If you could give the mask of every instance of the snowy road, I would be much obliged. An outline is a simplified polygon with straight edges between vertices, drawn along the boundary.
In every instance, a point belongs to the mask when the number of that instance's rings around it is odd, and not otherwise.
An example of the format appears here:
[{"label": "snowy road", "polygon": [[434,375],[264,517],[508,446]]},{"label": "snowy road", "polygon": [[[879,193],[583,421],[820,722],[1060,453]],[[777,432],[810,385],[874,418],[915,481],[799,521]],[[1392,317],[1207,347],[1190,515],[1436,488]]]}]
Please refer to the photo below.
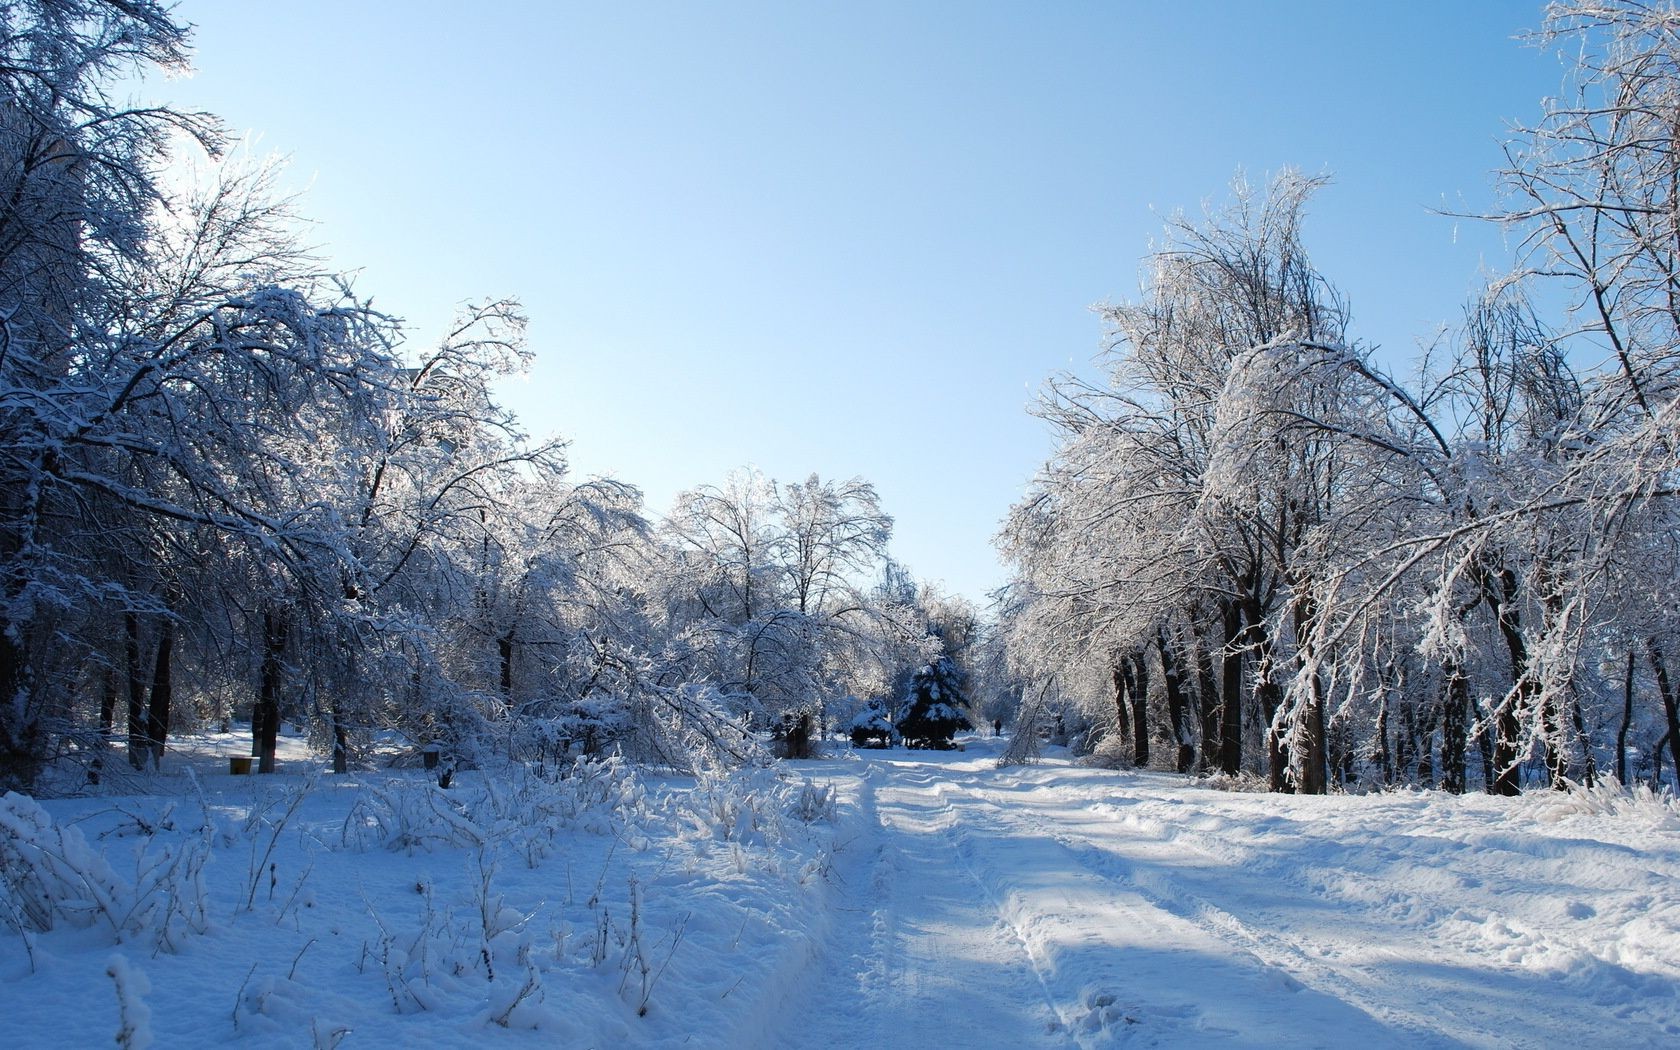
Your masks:
[{"label": "snowy road", "polygon": [[1512,802],[1412,793],[1362,798],[1292,798],[1212,792],[1171,776],[1084,770],[1057,763],[1023,770],[996,770],[992,742],[976,742],[963,754],[889,752],[828,766],[847,798],[825,932],[768,1045],[795,1047],[1077,1046],[1540,1047],[1590,1037],[1602,1046],[1668,1046],[1680,1042],[1680,833],[1673,810],[1654,806],[1627,813],[1582,812],[1553,797]]}]

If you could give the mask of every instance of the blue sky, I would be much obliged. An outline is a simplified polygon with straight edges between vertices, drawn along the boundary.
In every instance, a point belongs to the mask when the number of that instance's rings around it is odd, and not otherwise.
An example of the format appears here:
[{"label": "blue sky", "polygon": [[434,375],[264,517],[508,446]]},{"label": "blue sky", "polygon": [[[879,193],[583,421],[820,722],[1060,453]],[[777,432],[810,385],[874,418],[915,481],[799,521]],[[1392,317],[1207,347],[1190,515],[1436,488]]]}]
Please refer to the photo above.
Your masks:
[{"label": "blue sky", "polygon": [[916,572],[979,600],[1003,579],[989,539],[1050,449],[1050,435],[1025,409],[1050,373],[1087,368],[1103,337],[1091,305],[1137,294],[1140,260],[1168,214],[1220,198],[1239,167],[1256,182],[1285,164],[1333,175],[1306,227],[1314,261],[1351,300],[1355,334],[1399,360],[1455,317],[1482,273],[1510,268],[1511,250],[1499,230],[1430,213],[1489,207],[1508,124],[1533,120],[1562,77],[1559,59],[1512,39],[1541,21],[1539,2],[820,3],[704,4],[373,3],[185,0],[177,13],[197,26],[197,75],[156,88],[171,101],[210,110],[290,159],[314,241],[380,305],[431,341],[461,299],[515,294],[530,313],[535,373],[505,393],[532,432],[567,436],[578,472],[609,474],[642,486],[655,513],[677,492],[749,463],[782,480],[860,475],[876,483],[897,525],[893,551]]}]

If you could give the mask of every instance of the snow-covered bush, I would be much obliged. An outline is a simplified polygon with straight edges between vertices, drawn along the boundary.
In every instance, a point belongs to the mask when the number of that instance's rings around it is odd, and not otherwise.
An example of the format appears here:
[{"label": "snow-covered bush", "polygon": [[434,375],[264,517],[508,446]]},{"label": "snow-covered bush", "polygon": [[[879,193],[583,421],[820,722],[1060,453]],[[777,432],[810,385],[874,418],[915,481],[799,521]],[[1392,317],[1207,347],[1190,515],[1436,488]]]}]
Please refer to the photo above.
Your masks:
[{"label": "snow-covered bush", "polygon": [[429,782],[401,780],[365,786],[344,821],[341,840],[354,848],[433,851],[498,844],[521,854],[533,868],[546,854],[559,831],[578,830],[596,834],[621,834],[645,813],[645,789],[629,764],[617,756],[578,757],[558,778],[543,777],[517,766],[484,781],[444,790]]},{"label": "snow-covered bush", "polygon": [[120,1026],[114,1040],[122,1050],[147,1050],[153,1041],[150,1025],[150,1010],[142,998],[150,991],[150,983],[144,972],[134,968],[124,956],[117,954],[109,958],[105,973],[113,980],[119,1008]]},{"label": "snow-covered bush", "polygon": [[849,724],[849,735],[854,748],[888,748],[897,736],[897,730],[888,718],[880,702],[873,702],[856,714]]},{"label": "snow-covered bush", "polygon": [[177,951],[187,933],[203,933],[208,925],[203,869],[212,846],[208,832],[154,849],[145,843],[136,850],[133,882],[118,874],[104,855],[90,846],[78,828],[57,826],[43,808],[29,797],[9,792],[0,799],[0,917],[26,935],[53,930],[61,925],[77,928],[107,927],[117,943],[138,939],[160,950]]},{"label": "snow-covered bush", "polygon": [[807,778],[802,780],[797,792],[792,799],[789,813],[806,824],[820,822],[833,822],[837,812],[837,794],[833,784],[818,785]]},{"label": "snow-covered bush", "polygon": [[1534,796],[1531,805],[1536,815],[1543,821],[1556,821],[1575,816],[1616,817],[1644,816],[1660,822],[1680,822],[1680,801],[1666,791],[1654,791],[1646,784],[1623,785],[1612,776],[1600,776],[1590,785],[1567,780],[1566,792],[1553,792]]},{"label": "snow-covered bush", "polygon": [[490,840],[487,830],[474,821],[467,811],[462,793],[446,791],[429,782],[393,781],[385,784],[368,784],[358,795],[343,823],[341,840],[345,845],[364,850],[376,847],[413,852],[417,849],[427,851],[483,845]]},{"label": "snow-covered bush", "polygon": [[775,769],[750,769],[727,775],[702,777],[684,799],[684,816],[698,829],[722,841],[748,845],[776,844],[785,836],[784,819],[792,807],[790,799],[791,789]]},{"label": "snow-covered bush", "polygon": [[645,789],[632,767],[617,755],[600,757],[580,756],[555,779],[516,769],[504,778],[487,778],[480,795],[473,791],[467,804],[477,820],[488,828],[492,840],[506,845],[525,857],[527,864],[534,867],[548,854],[559,832],[569,830],[605,835],[622,835],[634,828],[646,816]]}]

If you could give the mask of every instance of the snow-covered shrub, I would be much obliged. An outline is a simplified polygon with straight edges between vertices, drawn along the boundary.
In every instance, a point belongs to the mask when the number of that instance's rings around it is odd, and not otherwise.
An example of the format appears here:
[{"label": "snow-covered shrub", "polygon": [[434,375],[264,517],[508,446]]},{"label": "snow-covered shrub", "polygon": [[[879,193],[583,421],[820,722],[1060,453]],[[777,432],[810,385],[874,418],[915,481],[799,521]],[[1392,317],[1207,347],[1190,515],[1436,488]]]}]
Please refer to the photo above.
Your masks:
[{"label": "snow-covered shrub", "polygon": [[645,814],[645,790],[631,766],[618,756],[594,757],[580,756],[557,778],[546,778],[516,766],[503,775],[445,791],[428,782],[400,781],[364,786],[344,822],[341,840],[355,849],[432,850],[498,844],[520,853],[533,868],[546,855],[560,830],[579,830],[597,834],[622,834]]},{"label": "snow-covered shrub", "polygon": [[488,779],[481,790],[467,796],[467,806],[477,822],[488,828],[492,839],[519,851],[533,868],[548,852],[560,831],[569,830],[605,835],[620,835],[638,824],[646,812],[645,791],[633,768],[617,755],[599,757],[579,756],[554,779],[518,769],[505,777]]},{"label": "snow-covered shrub", "polygon": [[0,898],[5,904],[0,916],[24,933],[51,931],[61,924],[77,928],[107,927],[117,942],[140,938],[160,950],[176,951],[188,933],[203,933],[208,924],[203,868],[210,854],[210,836],[206,833],[152,849],[148,843],[136,851],[133,882],[119,876],[103,855],[89,846],[79,828],[57,826],[43,808],[31,798],[10,792],[0,798]]},{"label": "snow-covered shrub", "polygon": [[448,928],[448,917],[436,908],[430,884],[419,883],[422,907],[418,925],[412,932],[393,931],[373,905],[368,904],[368,912],[378,932],[372,943],[364,943],[361,966],[370,960],[378,966],[394,1010],[399,1014],[427,1011],[439,1000],[433,985],[434,979],[446,975],[459,977],[460,962],[451,962],[452,948],[456,946]]},{"label": "snow-covered shrub", "polygon": [[124,956],[116,954],[107,961],[106,974],[113,980],[119,1008],[120,1026],[114,1040],[122,1050],[147,1050],[153,1040],[150,1028],[150,1010],[141,997],[150,992],[150,983],[144,972],[134,968]]},{"label": "snow-covered shrub", "polygon": [[775,769],[751,769],[720,776],[702,776],[686,798],[685,816],[698,829],[722,841],[750,845],[777,844],[785,838],[784,819],[793,808],[791,788]]},{"label": "snow-covered shrub", "polygon": [[448,1002],[479,1001],[481,1021],[505,1027],[537,1028],[553,1018],[539,1007],[544,997],[542,970],[535,958],[535,939],[526,928],[532,916],[509,906],[504,895],[495,890],[494,881],[498,868],[493,849],[487,847],[476,850],[468,863],[469,898],[441,908],[428,881],[415,884],[422,902],[417,920],[409,929],[398,928],[369,903],[368,910],[378,935],[364,945],[360,966],[375,965],[384,980],[393,1010],[403,1014],[443,1008]]},{"label": "snow-covered shrub", "polygon": [[765,765],[772,760],[748,729],[741,711],[743,694],[726,693],[710,685],[690,683],[674,687],[651,688],[638,691],[629,701],[626,711],[631,724],[622,741],[622,750],[632,761],[686,773]]},{"label": "snow-covered shrub", "polygon": [[818,785],[805,777],[793,798],[788,812],[806,824],[811,824],[819,821],[832,822],[835,818],[837,810],[837,796],[834,784]]},{"label": "snow-covered shrub", "polygon": [[629,882],[629,928],[623,935],[624,940],[619,995],[634,1001],[638,1016],[646,1016],[653,992],[685,935],[688,918],[684,917],[669,934],[669,946],[663,937],[649,945],[643,893],[639,880],[632,876]]},{"label": "snow-covered shrub", "polygon": [[551,785],[563,826],[605,834],[619,830],[627,819],[644,810],[645,790],[634,769],[619,755],[601,757],[581,756]]},{"label": "snow-covered shrub", "polygon": [[409,851],[482,846],[491,840],[487,829],[481,826],[468,814],[462,794],[446,791],[429,782],[394,781],[386,784],[369,784],[361,789],[343,823],[341,839],[346,846],[364,850],[376,847]]},{"label": "snow-covered shrub", "polygon": [[269,798],[261,805],[253,807],[245,822],[243,835],[250,843],[250,859],[245,908],[250,911],[255,905],[255,898],[264,876],[268,875],[269,895],[272,900],[279,880],[274,855],[281,836],[298,812],[304,800],[314,789],[314,780],[307,779],[290,790]]},{"label": "snow-covered shrub", "polygon": [[1599,776],[1591,786],[1567,780],[1567,791],[1531,795],[1531,804],[1539,820],[1555,821],[1574,816],[1647,817],[1659,822],[1680,822],[1680,801],[1665,791],[1659,792],[1642,783],[1624,787],[1614,776]]},{"label": "snow-covered shrub", "polygon": [[883,703],[876,701],[858,712],[849,723],[849,734],[853,748],[888,748],[897,736],[897,730],[886,716]]},{"label": "snow-covered shrub", "polygon": [[1131,744],[1124,736],[1116,732],[1110,731],[1099,735],[1093,734],[1092,742],[1089,752],[1082,757],[1080,764],[1088,767],[1115,770],[1133,768]]},{"label": "snow-covered shrub", "polygon": [[1269,783],[1264,777],[1249,771],[1243,771],[1236,774],[1217,772],[1202,778],[1198,782],[1199,786],[1214,790],[1242,793],[1262,793],[1271,791]]}]

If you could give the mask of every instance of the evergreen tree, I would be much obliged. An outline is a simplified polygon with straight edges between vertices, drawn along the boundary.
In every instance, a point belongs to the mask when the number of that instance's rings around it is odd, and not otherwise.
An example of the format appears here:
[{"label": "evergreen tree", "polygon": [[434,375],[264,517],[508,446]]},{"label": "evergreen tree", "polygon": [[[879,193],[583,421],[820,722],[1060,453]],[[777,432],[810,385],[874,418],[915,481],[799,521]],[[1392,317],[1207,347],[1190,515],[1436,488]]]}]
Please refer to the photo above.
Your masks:
[{"label": "evergreen tree", "polygon": [[972,729],[973,725],[964,712],[967,702],[960,669],[949,656],[942,655],[934,662],[925,666],[911,678],[898,728],[906,746],[946,749],[952,747],[952,738],[959,729]]}]

